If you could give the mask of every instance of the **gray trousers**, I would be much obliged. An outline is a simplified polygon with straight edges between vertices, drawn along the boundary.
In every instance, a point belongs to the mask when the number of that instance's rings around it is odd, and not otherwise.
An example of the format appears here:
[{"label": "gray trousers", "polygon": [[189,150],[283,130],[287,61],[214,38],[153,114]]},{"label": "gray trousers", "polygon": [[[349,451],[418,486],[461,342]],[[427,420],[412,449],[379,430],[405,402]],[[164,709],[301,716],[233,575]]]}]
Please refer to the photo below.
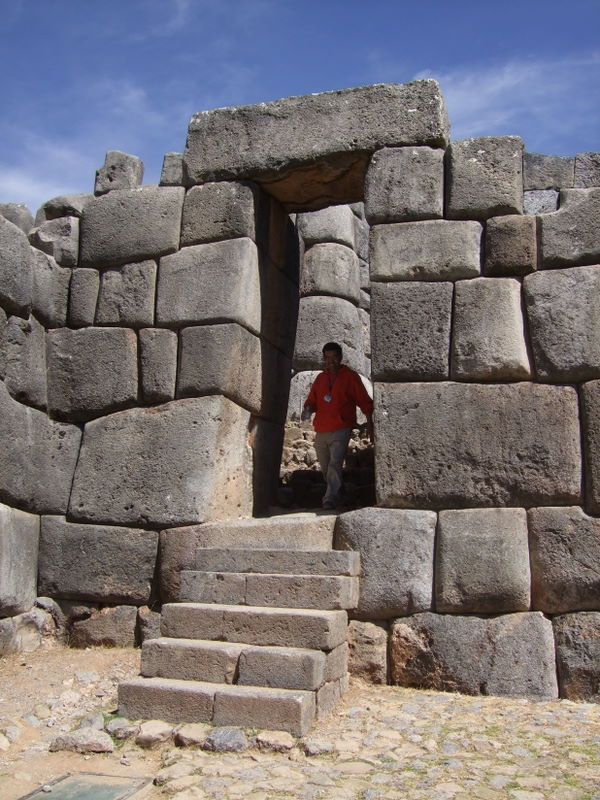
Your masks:
[{"label": "gray trousers", "polygon": [[323,505],[328,504],[334,505],[341,501],[342,475],[342,468],[351,434],[351,428],[344,428],[335,431],[323,433],[317,433],[315,439],[315,448],[323,476],[326,480],[327,488],[323,501]]}]

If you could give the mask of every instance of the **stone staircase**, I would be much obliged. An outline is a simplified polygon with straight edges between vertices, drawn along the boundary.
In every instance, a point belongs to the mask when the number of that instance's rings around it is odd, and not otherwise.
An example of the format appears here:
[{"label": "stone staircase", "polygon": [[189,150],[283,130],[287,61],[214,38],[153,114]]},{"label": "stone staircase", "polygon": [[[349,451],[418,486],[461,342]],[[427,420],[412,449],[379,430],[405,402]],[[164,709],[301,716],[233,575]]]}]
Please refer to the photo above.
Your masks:
[{"label": "stone staircase", "polygon": [[197,547],[196,569],[181,571],[180,601],[162,606],[161,638],[144,641],[141,660],[141,677],[122,683],[119,688],[119,712],[130,719],[158,718],[174,722],[209,721],[216,725],[232,725],[285,730],[297,736],[305,735],[315,719],[326,715],[340,699],[347,686],[347,610],[357,606],[360,568],[358,552],[331,550],[335,515],[306,514],[261,520],[227,521],[225,537],[245,547]]}]

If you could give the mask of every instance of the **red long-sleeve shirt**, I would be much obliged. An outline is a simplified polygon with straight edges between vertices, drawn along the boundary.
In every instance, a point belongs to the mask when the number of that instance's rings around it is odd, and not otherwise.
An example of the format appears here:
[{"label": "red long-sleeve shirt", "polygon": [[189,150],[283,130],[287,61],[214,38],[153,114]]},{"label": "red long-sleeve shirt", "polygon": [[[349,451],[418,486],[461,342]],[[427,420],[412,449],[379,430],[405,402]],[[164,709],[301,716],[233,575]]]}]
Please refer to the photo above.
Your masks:
[{"label": "red long-sleeve shirt", "polygon": [[[343,364],[334,378],[324,371],[319,374],[314,381],[304,407],[311,406],[316,413],[313,422],[314,430],[321,433],[329,432],[349,427],[356,427],[356,405],[366,414],[373,412],[373,403],[364,387],[358,374]],[[324,400],[325,395],[331,395],[331,403]]]}]

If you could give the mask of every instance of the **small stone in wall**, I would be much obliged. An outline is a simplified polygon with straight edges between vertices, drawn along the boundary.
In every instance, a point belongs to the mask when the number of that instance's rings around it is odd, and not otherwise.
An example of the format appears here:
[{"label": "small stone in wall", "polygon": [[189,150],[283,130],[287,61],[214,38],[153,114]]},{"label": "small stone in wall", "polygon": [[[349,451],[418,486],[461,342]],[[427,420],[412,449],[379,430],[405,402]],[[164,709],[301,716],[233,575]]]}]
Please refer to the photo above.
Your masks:
[{"label": "small stone in wall", "polygon": [[383,623],[365,622],[353,619],[349,624],[348,638],[349,648],[349,670],[350,674],[375,684],[386,684],[388,676],[388,633],[387,626]]},{"label": "small stone in wall", "polygon": [[116,189],[130,189],[139,186],[142,182],[144,170],[144,163],[137,157],[117,150],[110,150],[106,152],[104,165],[96,171],[95,194],[101,195]]}]

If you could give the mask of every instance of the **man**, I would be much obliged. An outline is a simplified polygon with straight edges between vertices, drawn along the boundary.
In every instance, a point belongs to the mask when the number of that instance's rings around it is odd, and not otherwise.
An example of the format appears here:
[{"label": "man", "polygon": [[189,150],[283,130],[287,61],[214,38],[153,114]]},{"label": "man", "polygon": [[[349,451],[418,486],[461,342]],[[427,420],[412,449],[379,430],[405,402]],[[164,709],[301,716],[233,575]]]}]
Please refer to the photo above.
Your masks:
[{"label": "man", "polygon": [[342,504],[342,468],[352,428],[357,426],[356,415],[356,405],[360,408],[367,418],[367,430],[369,438],[373,439],[373,424],[372,419],[373,403],[365,389],[359,376],[356,372],[342,364],[342,347],[333,341],[323,346],[323,370],[314,381],[304,407],[302,419],[307,420],[315,413],[313,425],[316,432],[315,447],[321,470],[328,486],[323,501],[323,508],[332,509]]}]

